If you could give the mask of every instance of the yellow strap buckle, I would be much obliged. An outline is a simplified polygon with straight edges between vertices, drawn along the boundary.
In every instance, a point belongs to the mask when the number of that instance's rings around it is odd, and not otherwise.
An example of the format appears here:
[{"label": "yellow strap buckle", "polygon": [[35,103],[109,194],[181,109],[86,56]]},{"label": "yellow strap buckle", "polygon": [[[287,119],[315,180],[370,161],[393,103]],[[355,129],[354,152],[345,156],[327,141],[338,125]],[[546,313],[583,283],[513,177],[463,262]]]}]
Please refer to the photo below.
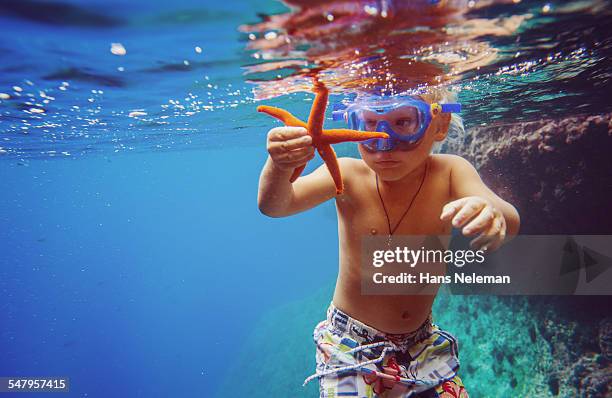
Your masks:
[{"label": "yellow strap buckle", "polygon": [[432,117],[434,117],[440,113],[442,112],[442,107],[440,104],[436,103],[432,103],[430,106],[430,112]]}]

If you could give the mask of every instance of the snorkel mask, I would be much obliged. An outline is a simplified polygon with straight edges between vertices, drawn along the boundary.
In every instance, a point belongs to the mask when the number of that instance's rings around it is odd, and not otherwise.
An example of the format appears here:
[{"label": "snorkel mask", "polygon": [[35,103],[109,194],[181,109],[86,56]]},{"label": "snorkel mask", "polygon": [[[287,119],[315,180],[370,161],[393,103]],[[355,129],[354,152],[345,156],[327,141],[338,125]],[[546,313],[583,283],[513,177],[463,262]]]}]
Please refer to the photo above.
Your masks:
[{"label": "snorkel mask", "polygon": [[351,129],[363,131],[374,131],[387,133],[391,138],[385,139],[373,139],[360,142],[368,151],[389,151],[394,149],[409,150],[419,145],[433,118],[442,113],[455,113],[461,111],[461,105],[457,103],[440,104],[436,103],[430,104],[417,97],[409,96],[398,96],[392,97],[373,96],[360,99],[344,109],[338,109],[333,112],[334,120],[345,120]]}]

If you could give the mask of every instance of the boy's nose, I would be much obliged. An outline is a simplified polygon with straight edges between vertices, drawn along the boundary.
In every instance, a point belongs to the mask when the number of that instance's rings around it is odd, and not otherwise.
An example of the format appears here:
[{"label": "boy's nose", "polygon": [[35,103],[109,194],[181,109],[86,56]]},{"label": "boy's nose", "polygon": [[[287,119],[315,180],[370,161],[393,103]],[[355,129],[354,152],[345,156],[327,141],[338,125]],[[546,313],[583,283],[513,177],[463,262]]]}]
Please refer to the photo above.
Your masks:
[{"label": "boy's nose", "polygon": [[393,154],[389,151],[377,151],[375,155],[375,161],[388,161],[392,160],[395,161]]}]

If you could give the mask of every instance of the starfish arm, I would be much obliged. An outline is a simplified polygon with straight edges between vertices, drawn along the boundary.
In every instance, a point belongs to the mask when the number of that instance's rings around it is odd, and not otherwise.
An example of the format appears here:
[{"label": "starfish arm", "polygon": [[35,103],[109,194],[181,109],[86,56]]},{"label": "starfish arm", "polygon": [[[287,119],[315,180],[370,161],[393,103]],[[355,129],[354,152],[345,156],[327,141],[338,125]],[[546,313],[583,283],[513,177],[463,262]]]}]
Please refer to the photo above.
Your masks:
[{"label": "starfish arm", "polygon": [[302,127],[307,128],[307,124],[296,117],[289,112],[283,109],[275,107],[265,105],[257,106],[257,111],[267,114],[283,122],[286,126],[295,127]]},{"label": "starfish arm", "polygon": [[317,148],[319,154],[324,161],[334,181],[336,188],[336,193],[341,194],[344,188],[341,175],[339,166],[335,152],[332,147],[328,144],[320,144]]},{"label": "starfish arm", "polygon": [[389,138],[388,134],[380,132],[359,131],[355,130],[347,129],[330,129],[328,130],[323,130],[323,132],[320,141],[322,143],[329,144],[333,144],[342,142],[353,141],[362,141],[375,138]]},{"label": "starfish arm", "polygon": [[312,105],[307,127],[309,134],[315,139],[321,136],[322,133],[326,107],[328,102],[328,89],[321,83],[316,82],[313,90],[316,94]]},{"label": "starfish arm", "polygon": [[297,179],[301,174],[305,168],[306,166],[306,164],[303,165],[294,169],[293,173],[291,176],[289,181],[292,183],[297,180]]}]

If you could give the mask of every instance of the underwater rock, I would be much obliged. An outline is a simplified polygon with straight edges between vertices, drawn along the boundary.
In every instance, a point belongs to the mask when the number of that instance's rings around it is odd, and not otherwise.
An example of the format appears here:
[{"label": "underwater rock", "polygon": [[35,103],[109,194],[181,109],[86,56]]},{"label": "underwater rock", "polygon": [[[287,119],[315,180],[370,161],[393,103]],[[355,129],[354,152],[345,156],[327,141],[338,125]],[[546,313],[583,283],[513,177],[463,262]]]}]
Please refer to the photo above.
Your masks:
[{"label": "underwater rock", "polygon": [[[547,375],[551,396],[557,396],[554,392],[559,392],[558,396],[585,397],[599,398],[608,396],[607,390],[612,391],[612,364],[605,357],[605,347],[612,336],[612,319],[610,315],[612,304],[612,296],[543,296],[527,298],[528,307],[524,307],[538,324],[537,331],[546,344],[549,357],[547,365],[541,372]],[[514,311],[519,311],[519,307],[512,306]],[[536,332],[536,342],[538,337]]]},{"label": "underwater rock", "polygon": [[553,396],[557,396],[559,393],[559,379],[555,376],[551,376],[548,381],[549,388],[551,393]]},{"label": "underwater rock", "polygon": [[612,318],[605,318],[600,322],[599,337],[599,344],[602,354],[607,360],[612,361]]},{"label": "underwater rock", "polygon": [[521,216],[521,234],[595,234],[612,232],[612,213],[608,211],[612,192],[612,159],[609,155],[612,151],[612,113],[607,114],[574,116],[557,120],[545,120],[508,124],[500,124],[472,128],[469,135],[463,143],[448,145],[448,152],[463,156],[475,165],[486,184],[503,198],[516,206]]},{"label": "underwater rock", "polygon": [[590,355],[580,359],[574,366],[570,381],[576,388],[576,395],[573,396],[588,398],[606,398],[611,396],[612,392],[612,364],[603,364],[599,361],[597,355]]},{"label": "underwater rock", "polygon": [[[517,207],[521,216],[521,234],[585,234],[608,233],[612,232],[612,217],[609,206],[612,189],[612,159],[609,155],[612,148],[612,114],[608,114],[575,116],[561,119],[493,125],[473,128],[464,142],[453,147],[449,145],[448,151],[461,155],[473,163],[488,186],[502,197]],[[610,396],[612,389],[612,366],[609,362],[612,351],[612,304],[610,296],[570,297],[529,297],[527,307],[522,308],[504,298],[498,298],[515,310],[531,313],[535,326],[529,327],[529,340],[532,345],[540,339],[547,344],[549,361],[547,367],[536,372],[546,377],[550,396],[569,396],[597,398]]]}]

